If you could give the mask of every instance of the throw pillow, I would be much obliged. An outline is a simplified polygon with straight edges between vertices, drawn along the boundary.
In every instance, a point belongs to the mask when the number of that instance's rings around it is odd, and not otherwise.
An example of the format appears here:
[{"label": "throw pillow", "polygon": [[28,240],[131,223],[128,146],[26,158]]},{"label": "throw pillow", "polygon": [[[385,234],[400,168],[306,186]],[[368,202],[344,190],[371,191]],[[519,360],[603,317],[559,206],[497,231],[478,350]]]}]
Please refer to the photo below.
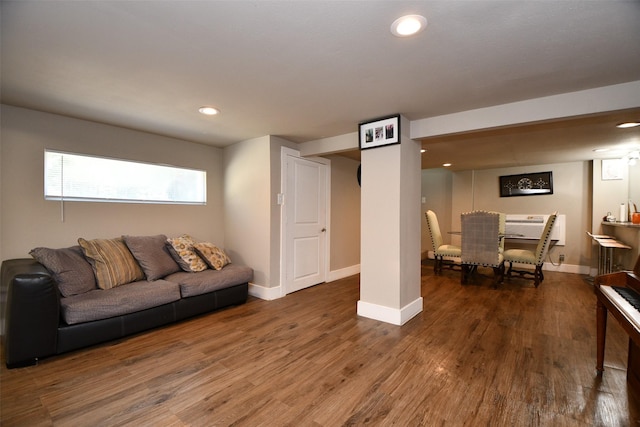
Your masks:
[{"label": "throw pillow", "polygon": [[181,267],[176,262],[169,252],[166,244],[167,236],[162,234],[153,236],[132,236],[126,235],[122,237],[126,245],[140,265],[148,280],[153,281],[163,278],[170,274],[180,271]]},{"label": "throw pillow", "polygon": [[210,243],[195,243],[193,246],[198,255],[206,262],[209,267],[216,270],[220,270],[226,265],[230,263],[231,261],[224,251],[216,246]]},{"label": "throw pillow", "polygon": [[78,242],[82,248],[84,254],[92,265],[97,281],[98,287],[102,289],[108,289],[144,279],[144,274],[141,268],[127,247],[122,238],[85,240],[79,237]]},{"label": "throw pillow", "polygon": [[198,256],[192,245],[196,243],[190,235],[183,235],[179,237],[167,239],[168,247],[172,256],[184,271],[191,272],[199,272],[207,269],[207,264]]},{"label": "throw pillow", "polygon": [[96,281],[93,270],[90,264],[84,256],[80,246],[74,246],[69,248],[55,249],[40,247],[32,249],[29,253],[33,258],[44,266],[50,273],[54,279],[62,296],[67,297],[84,293],[96,289]]}]

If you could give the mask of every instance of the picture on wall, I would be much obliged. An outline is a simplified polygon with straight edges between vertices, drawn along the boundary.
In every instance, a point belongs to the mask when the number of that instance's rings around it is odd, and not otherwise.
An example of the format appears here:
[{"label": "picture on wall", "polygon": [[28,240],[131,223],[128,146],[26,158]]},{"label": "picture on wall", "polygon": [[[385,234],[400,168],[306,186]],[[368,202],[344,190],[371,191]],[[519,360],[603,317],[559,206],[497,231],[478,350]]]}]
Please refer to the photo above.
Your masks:
[{"label": "picture on wall", "polygon": [[370,121],[359,123],[359,146],[361,150],[400,143],[400,115],[394,115],[387,117],[380,118]]},{"label": "picture on wall", "polygon": [[601,180],[623,180],[623,168],[627,168],[627,163],[622,159],[603,159],[602,162]]},{"label": "picture on wall", "polygon": [[537,195],[553,194],[553,189],[552,172],[542,172],[503,176],[499,176],[500,188],[500,197],[522,196]]}]

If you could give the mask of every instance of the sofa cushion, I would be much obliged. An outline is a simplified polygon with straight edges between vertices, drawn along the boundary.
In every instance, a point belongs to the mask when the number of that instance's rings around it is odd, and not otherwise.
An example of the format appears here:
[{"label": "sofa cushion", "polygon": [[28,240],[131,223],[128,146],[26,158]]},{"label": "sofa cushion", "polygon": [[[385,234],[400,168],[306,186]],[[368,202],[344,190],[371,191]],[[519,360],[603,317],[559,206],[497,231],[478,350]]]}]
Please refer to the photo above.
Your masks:
[{"label": "sofa cushion", "polygon": [[160,279],[169,274],[182,270],[170,254],[166,244],[167,236],[161,234],[153,236],[134,236],[124,235],[122,237],[126,245],[140,265],[145,274],[146,278],[151,281]]},{"label": "sofa cushion", "polygon": [[202,242],[204,243],[194,243],[193,247],[196,252],[206,263],[209,267],[214,269],[219,270],[231,262],[230,258],[227,255],[224,251],[211,243]]},{"label": "sofa cushion", "polygon": [[104,319],[135,312],[180,300],[179,286],[175,283],[159,280],[153,282],[141,281],[130,283],[107,290],[97,289],[86,293],[65,298],[61,298],[60,302],[63,319],[68,325]]},{"label": "sofa cushion", "polygon": [[54,249],[39,247],[32,249],[29,253],[33,258],[44,266],[54,278],[59,290],[63,297],[67,297],[87,292],[96,289],[96,281],[92,267],[84,256],[80,246],[73,246],[68,248]]},{"label": "sofa cushion", "polygon": [[138,281],[144,279],[144,274],[141,268],[125,244],[122,238],[85,240],[79,237],[78,242],[82,248],[85,256],[92,265],[96,278],[97,284],[100,289],[110,289],[128,283]]},{"label": "sofa cushion", "polygon": [[181,236],[167,239],[168,247],[171,254],[182,269],[187,272],[199,272],[207,269],[207,264],[198,256],[192,245],[197,242],[189,235],[183,235]]},{"label": "sofa cushion", "polygon": [[253,279],[253,270],[248,267],[233,264],[229,264],[220,270],[215,270],[209,269],[195,274],[184,272],[175,273],[166,277],[165,280],[180,284],[180,292],[183,297],[187,297],[199,295],[220,289],[248,282]]}]

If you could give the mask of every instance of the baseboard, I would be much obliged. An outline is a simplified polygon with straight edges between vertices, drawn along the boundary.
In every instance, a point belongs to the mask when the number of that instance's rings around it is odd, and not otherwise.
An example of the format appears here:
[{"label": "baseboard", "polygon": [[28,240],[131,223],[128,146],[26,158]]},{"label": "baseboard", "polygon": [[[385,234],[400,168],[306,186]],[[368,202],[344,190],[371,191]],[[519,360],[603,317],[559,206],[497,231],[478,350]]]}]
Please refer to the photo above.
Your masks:
[{"label": "baseboard", "polygon": [[423,308],[423,298],[420,297],[400,309],[396,309],[359,300],[357,304],[357,314],[360,316],[400,326],[404,324],[421,312]]},{"label": "baseboard", "polygon": [[326,282],[330,282],[355,275],[360,273],[360,264],[355,265],[344,268],[330,271],[327,278]]},{"label": "baseboard", "polygon": [[[265,300],[274,300],[283,297],[285,295],[281,286],[273,287],[267,287],[249,283],[249,287],[248,291],[249,295]],[[360,263],[352,266],[336,270],[330,271],[327,278],[326,282],[330,282],[355,275],[360,273]]]},{"label": "baseboard", "polygon": [[252,296],[265,300],[274,300],[283,297],[282,290],[280,286],[274,287],[269,288],[251,283],[249,283],[248,293]]},{"label": "baseboard", "polygon": [[[577,265],[567,264],[554,265],[548,262],[543,264],[543,271],[550,271],[570,273],[577,274],[582,274],[586,275],[590,274],[591,269],[590,266]],[[514,269],[523,270],[534,270],[534,266],[529,264],[514,263],[513,265]]]}]

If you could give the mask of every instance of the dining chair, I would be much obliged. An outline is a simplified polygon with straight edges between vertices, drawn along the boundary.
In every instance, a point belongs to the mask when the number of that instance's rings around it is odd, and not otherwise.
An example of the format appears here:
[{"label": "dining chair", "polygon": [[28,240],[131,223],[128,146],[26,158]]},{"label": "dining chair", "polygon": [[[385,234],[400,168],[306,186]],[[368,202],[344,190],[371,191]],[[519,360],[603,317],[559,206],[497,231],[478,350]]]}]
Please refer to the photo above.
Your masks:
[{"label": "dining chair", "polygon": [[[542,268],[551,242],[550,238],[553,226],[557,217],[557,212],[555,212],[548,217],[535,251],[523,249],[508,249],[504,251],[504,261],[510,265],[507,271],[507,278],[510,279],[513,272],[517,273],[522,277],[534,280],[534,286],[537,287],[544,279]],[[535,265],[534,271],[528,270],[513,270],[513,263]]]},{"label": "dining chair", "polygon": [[498,229],[500,241],[499,242],[499,248],[500,254],[504,252],[505,241],[506,231],[506,214],[501,212],[497,212],[499,216],[499,231]]},{"label": "dining chair", "polygon": [[444,244],[437,217],[434,211],[428,210],[425,213],[426,220],[430,235],[433,247],[434,259],[434,273],[441,275],[444,257],[460,258],[461,254],[461,250],[460,246]]},{"label": "dining chair", "polygon": [[[501,250],[504,233],[504,224],[501,225],[501,214],[497,212],[491,212],[478,210],[461,214],[461,238],[462,242],[461,251],[461,260],[462,268],[461,283],[466,284],[471,274],[480,266],[492,268],[494,273],[494,288],[503,281],[505,268],[503,254]],[[500,232],[502,226],[502,236]]]}]

